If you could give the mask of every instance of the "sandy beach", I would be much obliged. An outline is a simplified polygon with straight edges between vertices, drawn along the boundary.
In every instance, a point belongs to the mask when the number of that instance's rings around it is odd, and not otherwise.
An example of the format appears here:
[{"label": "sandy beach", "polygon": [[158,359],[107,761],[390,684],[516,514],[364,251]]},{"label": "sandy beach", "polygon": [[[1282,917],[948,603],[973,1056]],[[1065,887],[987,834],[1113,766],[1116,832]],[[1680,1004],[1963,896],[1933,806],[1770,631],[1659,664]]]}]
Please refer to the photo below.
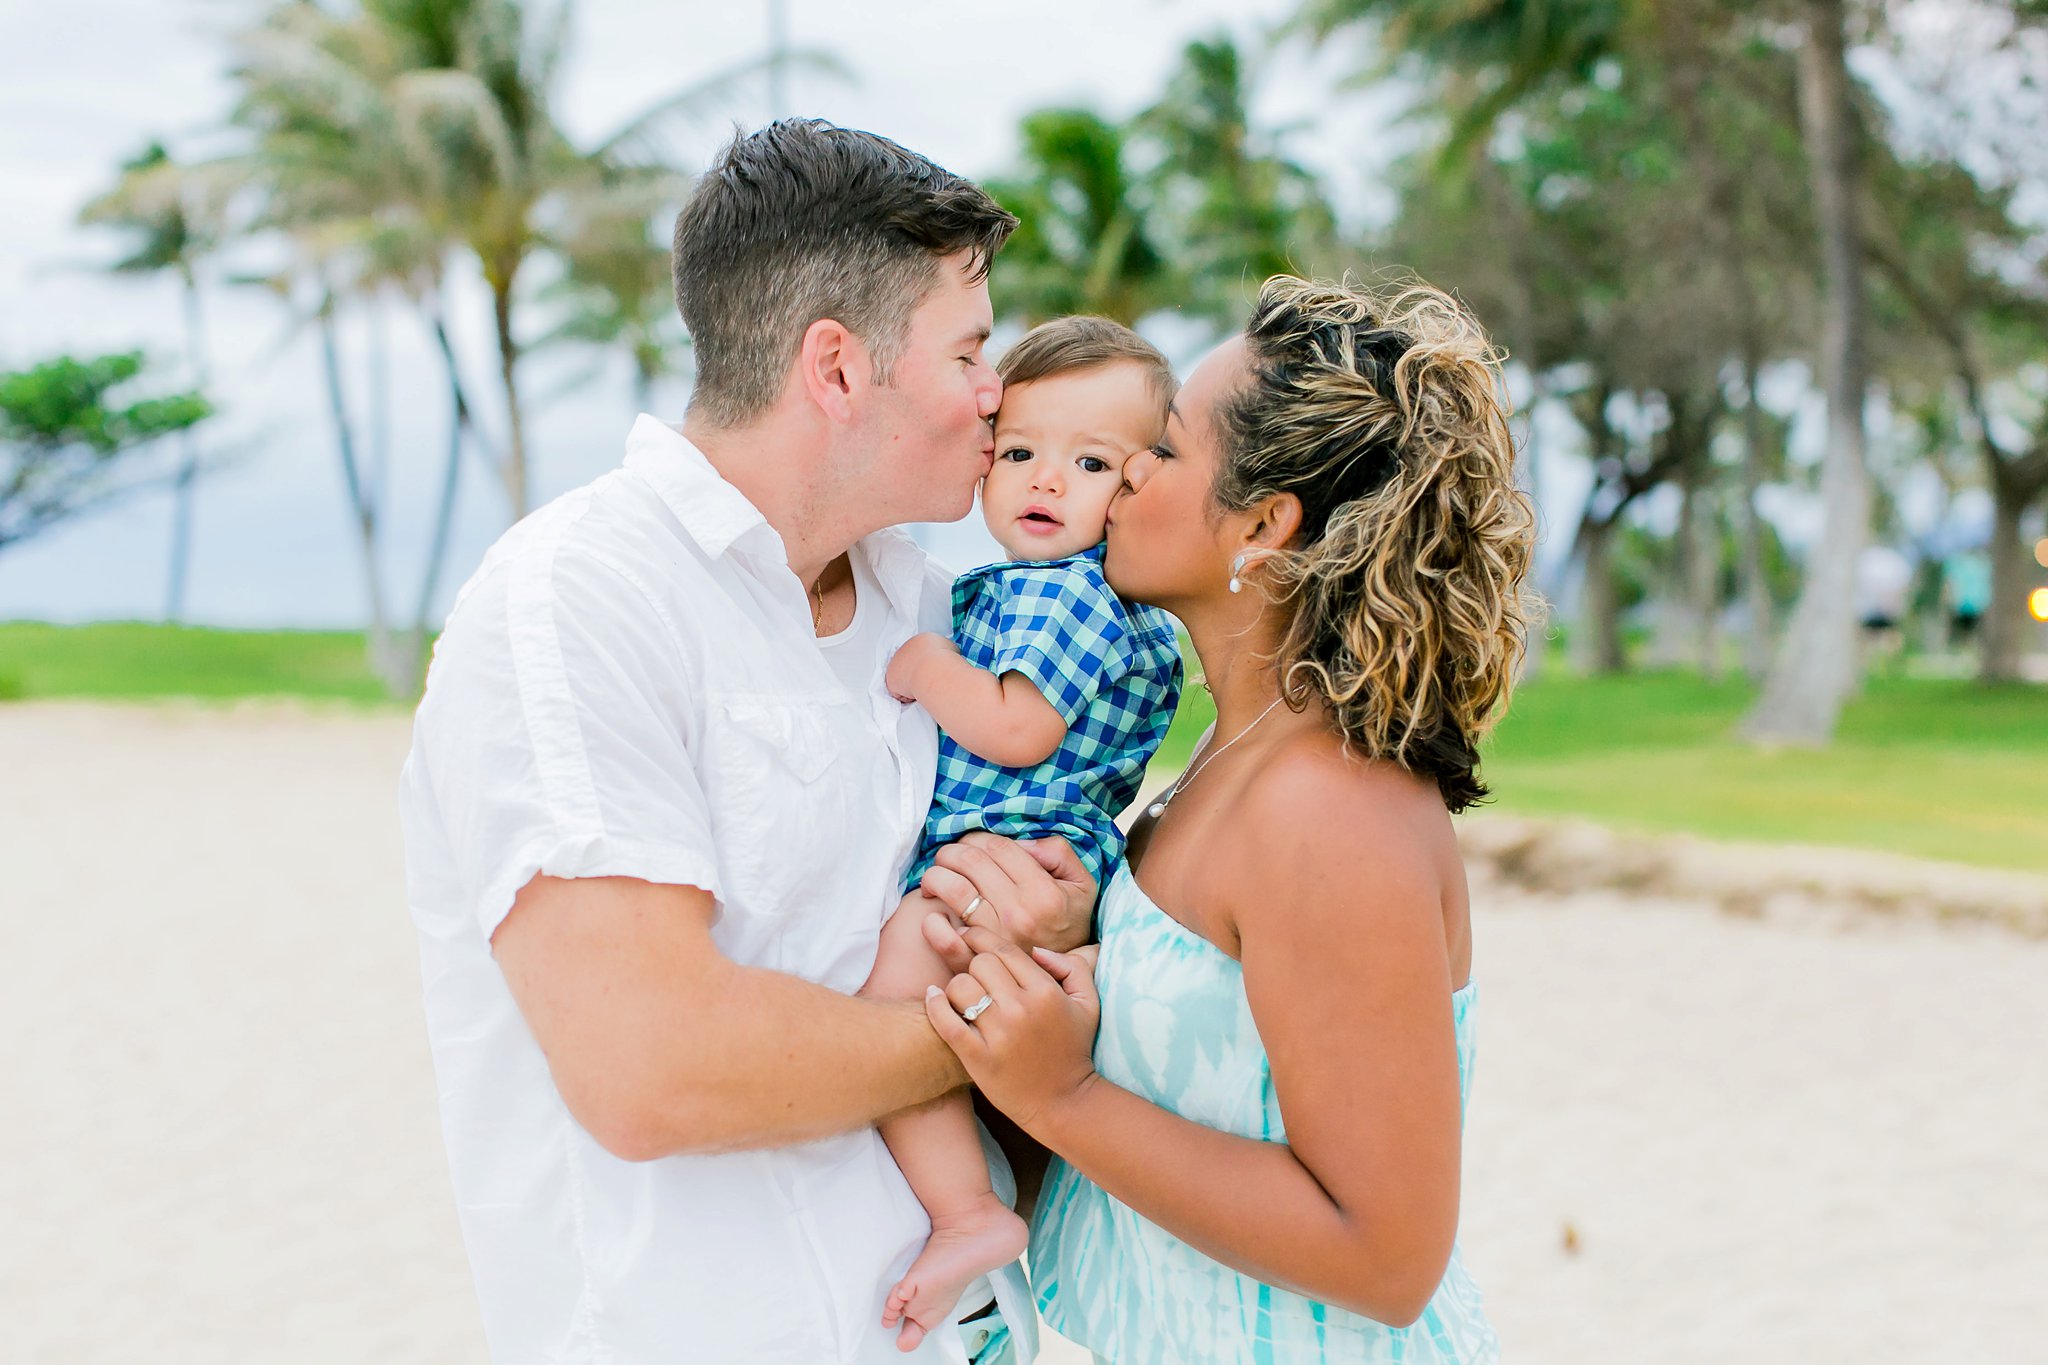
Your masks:
[{"label": "sandy beach", "polygon": [[[456,1365],[483,1360],[480,1328],[446,1183],[392,800],[409,721],[384,711],[38,705],[0,706],[0,1028],[12,1042],[0,1055],[0,1361]],[[1740,917],[1699,902],[1602,891],[1538,895],[1486,883],[1477,896],[1480,1059],[1467,1142],[1463,1242],[1512,1362],[2048,1361],[2048,941],[1994,925],[1832,914]]]}]

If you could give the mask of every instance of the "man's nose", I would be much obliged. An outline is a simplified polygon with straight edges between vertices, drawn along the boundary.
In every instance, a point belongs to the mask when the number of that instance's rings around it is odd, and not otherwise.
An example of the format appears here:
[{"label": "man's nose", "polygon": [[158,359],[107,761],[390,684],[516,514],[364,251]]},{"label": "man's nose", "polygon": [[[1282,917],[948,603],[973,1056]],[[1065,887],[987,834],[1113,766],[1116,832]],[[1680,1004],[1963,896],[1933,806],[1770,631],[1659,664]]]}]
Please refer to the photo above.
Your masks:
[{"label": "man's nose", "polygon": [[984,367],[987,378],[977,393],[977,408],[980,416],[984,419],[992,419],[1000,406],[1003,386],[999,377],[993,367]]}]

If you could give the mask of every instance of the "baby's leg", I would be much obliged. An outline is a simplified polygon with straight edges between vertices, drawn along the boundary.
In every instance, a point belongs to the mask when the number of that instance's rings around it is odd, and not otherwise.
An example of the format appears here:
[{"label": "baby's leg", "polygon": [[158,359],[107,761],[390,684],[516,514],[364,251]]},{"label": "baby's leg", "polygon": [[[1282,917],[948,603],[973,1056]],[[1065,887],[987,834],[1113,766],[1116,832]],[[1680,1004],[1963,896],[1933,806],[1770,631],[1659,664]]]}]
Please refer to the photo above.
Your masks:
[{"label": "baby's leg", "polygon": [[[994,1195],[969,1098],[964,1091],[881,1121],[879,1132],[930,1217],[933,1232],[924,1249],[888,1296],[882,1320],[884,1327],[900,1324],[899,1345],[905,1351],[915,1349],[929,1330],[947,1321],[962,1292],[971,1281],[1019,1257],[1029,1240],[1026,1224]],[[920,925],[941,903],[912,890],[884,927],[876,965],[861,993],[873,997],[923,1001],[926,986],[946,984],[951,975],[938,955],[923,941]]]}]

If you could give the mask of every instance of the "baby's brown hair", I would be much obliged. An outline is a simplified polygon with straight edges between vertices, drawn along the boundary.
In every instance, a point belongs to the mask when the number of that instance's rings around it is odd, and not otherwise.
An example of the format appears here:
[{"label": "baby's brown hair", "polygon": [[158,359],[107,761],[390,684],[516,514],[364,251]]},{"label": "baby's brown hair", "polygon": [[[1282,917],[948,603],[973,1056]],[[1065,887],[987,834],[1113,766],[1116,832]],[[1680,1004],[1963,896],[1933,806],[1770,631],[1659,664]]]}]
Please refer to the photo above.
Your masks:
[{"label": "baby's brown hair", "polygon": [[1112,363],[1131,361],[1143,368],[1159,401],[1161,421],[1178,387],[1166,357],[1133,330],[1111,319],[1086,315],[1071,315],[1047,321],[1031,329],[1005,352],[996,369],[1004,386],[1028,383]]}]

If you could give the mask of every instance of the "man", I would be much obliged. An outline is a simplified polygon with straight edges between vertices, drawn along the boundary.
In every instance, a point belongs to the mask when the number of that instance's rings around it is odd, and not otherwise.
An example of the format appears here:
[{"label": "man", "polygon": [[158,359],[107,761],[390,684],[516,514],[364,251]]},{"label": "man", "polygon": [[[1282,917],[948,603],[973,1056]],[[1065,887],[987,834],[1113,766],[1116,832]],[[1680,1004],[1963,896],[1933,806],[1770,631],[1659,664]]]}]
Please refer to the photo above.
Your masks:
[{"label": "man", "polygon": [[[675,225],[676,298],[694,341],[699,376],[682,431],[639,417],[622,468],[540,510],[502,538],[460,595],[436,654],[402,785],[410,902],[421,936],[426,1005],[456,1196],[495,1362],[863,1362],[1030,1358],[1036,1323],[1017,1267],[992,1278],[1001,1310],[903,1357],[880,1322],[886,1291],[920,1247],[928,1223],[870,1125],[965,1083],[918,1005],[855,999],[931,799],[937,737],[928,715],[893,701],[882,683],[890,654],[915,631],[947,629],[948,582],[896,525],[962,517],[989,463],[999,384],[982,353],[992,322],[984,272],[1015,221],[974,185],[883,139],[814,121],[786,121],[734,141],[702,180]],[[959,909],[980,893],[1020,937],[1065,949],[1084,938],[1094,888],[1070,857],[1034,851],[1064,876],[1052,898],[1004,903],[1022,846],[984,839],[953,847],[926,884]]]}]

